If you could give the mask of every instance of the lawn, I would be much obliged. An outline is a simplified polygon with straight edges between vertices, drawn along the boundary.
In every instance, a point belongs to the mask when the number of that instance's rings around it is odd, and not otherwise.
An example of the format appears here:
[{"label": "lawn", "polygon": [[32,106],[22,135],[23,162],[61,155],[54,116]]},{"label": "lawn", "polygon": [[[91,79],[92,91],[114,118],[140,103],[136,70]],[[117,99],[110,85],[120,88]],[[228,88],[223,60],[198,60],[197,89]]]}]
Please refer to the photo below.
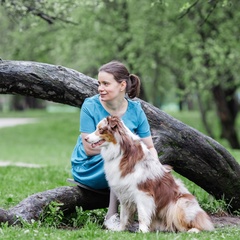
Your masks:
[{"label": "lawn", "polygon": [[[70,170],[70,157],[79,133],[79,109],[73,109],[73,111],[52,112],[42,111],[32,111],[13,113],[1,113],[1,117],[32,117],[38,120],[36,123],[5,128],[0,128],[0,161],[7,161],[13,163],[10,166],[0,167],[1,196],[0,201],[0,207],[6,209],[15,205],[25,198],[32,194],[65,185],[71,185],[66,182],[67,178],[71,177]],[[180,233],[176,234],[170,233],[152,233],[146,234],[122,232],[124,233],[115,233],[106,231],[102,229],[98,221],[97,222],[89,220],[82,226],[71,228],[69,226],[65,228],[59,228],[37,222],[30,224],[26,224],[22,227],[9,227],[4,223],[0,229],[0,238],[7,239],[75,239],[147,239],[226,239],[238,239],[240,232],[239,228],[230,227],[218,228],[213,232],[205,232],[198,234],[194,234]],[[193,183],[183,178],[183,180],[191,192],[195,194],[202,206],[207,210],[211,209],[211,212],[219,207],[207,193]],[[197,113],[171,113],[171,115],[203,132],[199,117]],[[36,164],[40,167],[32,168],[14,166],[17,162]],[[230,151],[239,162],[240,156],[240,151]]]}]

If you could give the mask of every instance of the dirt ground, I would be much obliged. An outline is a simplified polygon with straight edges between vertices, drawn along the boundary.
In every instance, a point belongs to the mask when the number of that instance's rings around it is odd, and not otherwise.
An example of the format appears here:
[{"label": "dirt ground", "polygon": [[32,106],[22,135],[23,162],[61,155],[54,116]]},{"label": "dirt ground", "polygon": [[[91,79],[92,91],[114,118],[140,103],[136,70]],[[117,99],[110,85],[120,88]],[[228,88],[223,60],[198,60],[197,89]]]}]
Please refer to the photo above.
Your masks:
[{"label": "dirt ground", "polygon": [[227,215],[227,214],[224,216],[212,215],[211,218],[215,226],[216,227],[218,228],[230,226],[239,226],[240,228],[240,217],[236,216]]}]

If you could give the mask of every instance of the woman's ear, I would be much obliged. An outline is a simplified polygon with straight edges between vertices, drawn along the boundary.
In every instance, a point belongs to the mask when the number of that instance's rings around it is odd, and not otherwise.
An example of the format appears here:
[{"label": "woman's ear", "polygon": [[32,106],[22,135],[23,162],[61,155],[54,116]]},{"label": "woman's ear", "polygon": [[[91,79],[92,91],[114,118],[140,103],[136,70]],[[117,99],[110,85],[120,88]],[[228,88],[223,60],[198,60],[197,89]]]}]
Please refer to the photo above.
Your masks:
[{"label": "woman's ear", "polygon": [[127,88],[126,87],[127,84],[125,80],[121,82],[121,91],[123,91]]}]

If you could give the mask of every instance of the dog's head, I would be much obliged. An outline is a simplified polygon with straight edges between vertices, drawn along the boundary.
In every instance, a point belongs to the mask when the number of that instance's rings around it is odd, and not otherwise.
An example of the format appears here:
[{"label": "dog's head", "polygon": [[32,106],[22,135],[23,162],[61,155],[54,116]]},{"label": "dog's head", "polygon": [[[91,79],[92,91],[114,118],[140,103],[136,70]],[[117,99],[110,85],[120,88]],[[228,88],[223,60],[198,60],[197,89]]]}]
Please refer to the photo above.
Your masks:
[{"label": "dog's head", "polygon": [[93,148],[97,147],[101,147],[109,145],[111,143],[116,144],[117,142],[115,135],[116,131],[122,127],[122,125],[121,121],[118,117],[114,116],[108,116],[99,122],[95,131],[87,136],[85,139],[88,143],[90,143]]}]

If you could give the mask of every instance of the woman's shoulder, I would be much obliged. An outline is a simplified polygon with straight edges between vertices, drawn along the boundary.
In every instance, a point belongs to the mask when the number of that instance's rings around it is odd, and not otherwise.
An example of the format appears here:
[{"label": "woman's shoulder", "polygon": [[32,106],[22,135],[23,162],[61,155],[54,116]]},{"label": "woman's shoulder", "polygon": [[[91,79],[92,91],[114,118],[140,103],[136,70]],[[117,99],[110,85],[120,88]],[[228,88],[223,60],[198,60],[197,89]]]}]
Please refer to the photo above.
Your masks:
[{"label": "woman's shoulder", "polygon": [[140,118],[138,117],[141,116],[144,111],[143,111],[140,101],[128,99],[127,98],[128,102],[128,106],[127,115],[130,116],[128,115],[135,116],[136,118]]},{"label": "woman's shoulder", "polygon": [[93,96],[92,96],[85,99],[84,101],[84,105],[85,105],[99,104],[100,103],[99,99],[99,95],[98,94]]},{"label": "woman's shoulder", "polygon": [[128,100],[129,107],[134,109],[139,108],[141,109],[141,105],[139,101],[130,99],[126,99]]}]

